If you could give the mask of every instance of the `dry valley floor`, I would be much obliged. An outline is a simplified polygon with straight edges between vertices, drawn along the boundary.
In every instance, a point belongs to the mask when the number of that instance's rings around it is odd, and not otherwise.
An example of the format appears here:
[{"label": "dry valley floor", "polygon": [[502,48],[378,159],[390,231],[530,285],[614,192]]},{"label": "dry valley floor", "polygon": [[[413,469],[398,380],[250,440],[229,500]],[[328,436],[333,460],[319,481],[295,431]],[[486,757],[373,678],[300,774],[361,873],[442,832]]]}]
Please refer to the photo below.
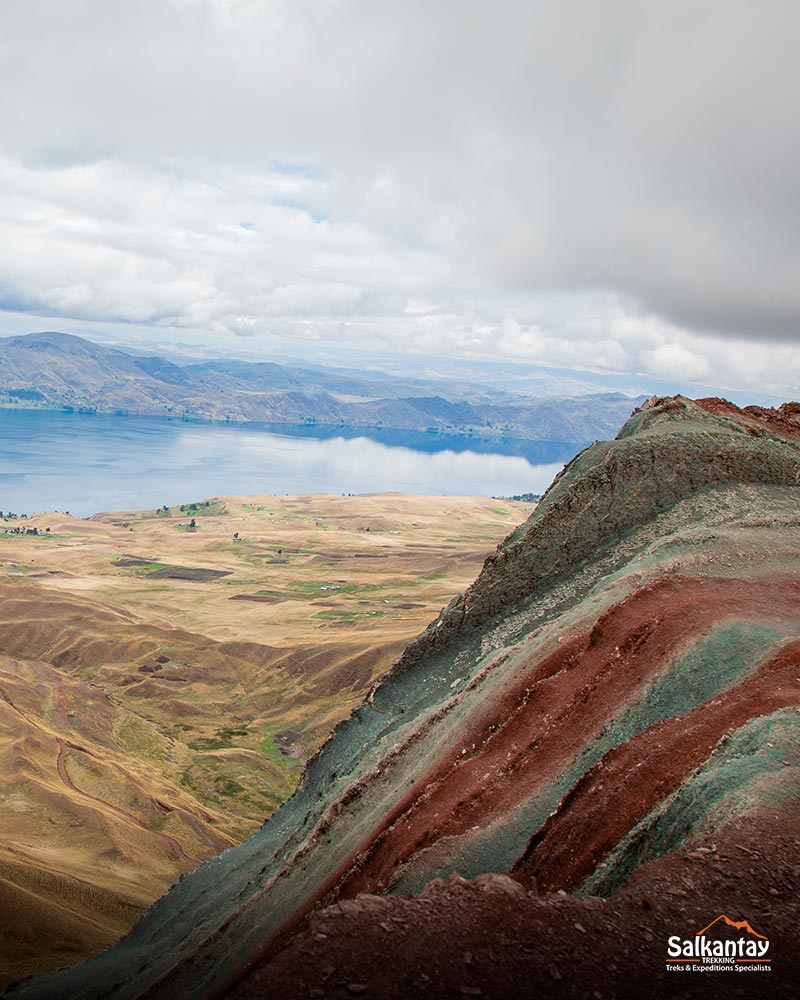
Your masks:
[{"label": "dry valley floor", "polygon": [[487,499],[374,495],[218,498],[155,511],[102,514],[86,521],[55,513],[0,520],[0,895],[0,985],[34,971],[70,965],[116,940],[178,876],[209,856],[248,837],[293,790],[306,760],[406,646],[456,593],[467,587],[496,546],[532,509],[531,505]]}]

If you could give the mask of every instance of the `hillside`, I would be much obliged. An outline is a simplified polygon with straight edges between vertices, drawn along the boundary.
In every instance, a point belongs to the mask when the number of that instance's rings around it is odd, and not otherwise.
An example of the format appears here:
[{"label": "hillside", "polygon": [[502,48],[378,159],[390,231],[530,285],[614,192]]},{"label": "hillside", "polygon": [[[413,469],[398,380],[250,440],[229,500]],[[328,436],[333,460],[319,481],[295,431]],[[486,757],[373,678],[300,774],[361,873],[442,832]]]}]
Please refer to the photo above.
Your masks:
[{"label": "hillside", "polygon": [[[798,970],[798,808],[800,804],[800,518],[800,406],[740,410],[725,401],[656,399],[631,417],[615,440],[587,448],[560,475],[529,519],[511,533],[474,582],[430,624],[308,764],[298,791],[250,840],[194,870],[157,903],[118,946],[66,974],[22,985],[11,996],[40,998],[261,996],[498,996],[513,981],[516,996],[624,995],[705,996],[706,981],[664,972],[665,932],[689,938],[723,914],[749,923],[776,943],[768,996],[792,997]],[[725,996],[753,995],[754,977],[730,976]]]},{"label": "hillside", "polygon": [[0,520],[0,895],[0,985],[23,975],[75,963],[114,942],[182,873],[252,834],[294,789],[303,764],[431,617],[472,579],[486,555],[531,506],[470,498],[382,496],[217,498],[168,510],[100,515],[88,521],[57,514]]},{"label": "hillside", "polygon": [[179,366],[162,358],[135,356],[63,333],[41,333],[0,339],[0,406],[53,407],[112,413],[154,415],[181,418],[394,429],[581,443],[614,434],[638,401],[615,393],[591,395],[572,399],[538,399],[453,381],[412,379],[318,367],[293,368],[272,363],[251,363],[221,360]]}]

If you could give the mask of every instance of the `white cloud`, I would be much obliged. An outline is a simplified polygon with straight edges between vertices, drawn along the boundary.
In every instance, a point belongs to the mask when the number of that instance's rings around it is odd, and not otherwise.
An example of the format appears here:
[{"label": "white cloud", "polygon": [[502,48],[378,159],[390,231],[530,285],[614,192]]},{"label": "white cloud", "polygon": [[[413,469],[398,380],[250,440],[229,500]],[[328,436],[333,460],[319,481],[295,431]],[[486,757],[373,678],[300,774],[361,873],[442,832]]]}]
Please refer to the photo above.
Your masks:
[{"label": "white cloud", "polygon": [[546,2],[458,0],[381,5],[368,0],[81,0],[32,0],[4,6],[0,20],[0,303],[58,319],[168,326],[206,338],[274,336],[461,355],[517,357],[546,364],[637,372],[744,388],[772,385],[785,395],[796,381],[800,312],[798,223],[800,131],[793,104],[800,78],[794,47],[800,15],[792,0],[676,0],[668,5],[630,0]]},{"label": "white cloud", "polygon": [[706,381],[710,373],[711,366],[708,358],[699,353],[690,350],[677,342],[664,344],[652,350],[641,351],[640,357],[647,372],[660,378],[693,381]]}]

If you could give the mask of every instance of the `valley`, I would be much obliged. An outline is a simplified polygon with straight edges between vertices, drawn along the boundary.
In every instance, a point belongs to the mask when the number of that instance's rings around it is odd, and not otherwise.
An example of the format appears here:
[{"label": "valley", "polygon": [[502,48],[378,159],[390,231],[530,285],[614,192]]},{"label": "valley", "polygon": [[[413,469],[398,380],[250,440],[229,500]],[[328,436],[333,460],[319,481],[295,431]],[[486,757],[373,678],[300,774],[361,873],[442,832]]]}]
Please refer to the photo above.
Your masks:
[{"label": "valley", "polygon": [[114,941],[182,872],[251,835],[294,789],[306,760],[452,596],[466,586],[498,543],[533,509],[530,504],[473,498],[425,498],[385,494],[369,496],[215,497],[168,508],[101,514],[85,520],[55,513],[0,520],[0,801],[0,884],[9,903],[0,916],[3,980],[74,963]]}]

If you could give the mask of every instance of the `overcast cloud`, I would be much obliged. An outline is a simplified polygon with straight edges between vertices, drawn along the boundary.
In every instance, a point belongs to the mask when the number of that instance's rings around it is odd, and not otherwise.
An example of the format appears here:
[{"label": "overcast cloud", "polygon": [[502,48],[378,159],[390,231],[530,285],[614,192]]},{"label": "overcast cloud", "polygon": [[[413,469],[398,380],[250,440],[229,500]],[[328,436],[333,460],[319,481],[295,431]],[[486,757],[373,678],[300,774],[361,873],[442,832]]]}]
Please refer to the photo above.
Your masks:
[{"label": "overcast cloud", "polygon": [[60,320],[178,329],[217,346],[244,335],[254,344],[314,342],[476,357],[505,357],[548,364],[627,372],[782,395],[800,395],[800,115],[799,9],[794,0],[494,0],[406,0],[402,3],[359,0],[28,0],[0,7],[0,303],[56,329]]}]

